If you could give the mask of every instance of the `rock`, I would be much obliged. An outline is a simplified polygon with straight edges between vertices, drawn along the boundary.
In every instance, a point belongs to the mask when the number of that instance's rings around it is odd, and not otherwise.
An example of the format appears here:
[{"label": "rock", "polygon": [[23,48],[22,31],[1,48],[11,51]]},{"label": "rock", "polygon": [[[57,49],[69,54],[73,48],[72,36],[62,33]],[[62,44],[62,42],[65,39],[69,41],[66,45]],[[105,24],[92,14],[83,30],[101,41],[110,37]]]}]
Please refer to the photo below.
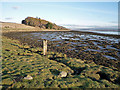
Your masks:
[{"label": "rock", "polygon": [[31,48],[27,45],[22,46],[27,49],[29,48]]},{"label": "rock", "polygon": [[24,76],[24,79],[31,80],[33,79],[33,77],[29,75],[28,74],[25,78]]},{"label": "rock", "polygon": [[66,77],[67,76],[67,72],[63,71],[61,72],[60,72],[59,76],[62,77]]},{"label": "rock", "polygon": [[94,79],[99,80],[100,79],[100,75],[98,74],[90,74],[92,75],[88,76]]},{"label": "rock", "polygon": [[11,51],[9,49],[5,49],[5,51]]}]

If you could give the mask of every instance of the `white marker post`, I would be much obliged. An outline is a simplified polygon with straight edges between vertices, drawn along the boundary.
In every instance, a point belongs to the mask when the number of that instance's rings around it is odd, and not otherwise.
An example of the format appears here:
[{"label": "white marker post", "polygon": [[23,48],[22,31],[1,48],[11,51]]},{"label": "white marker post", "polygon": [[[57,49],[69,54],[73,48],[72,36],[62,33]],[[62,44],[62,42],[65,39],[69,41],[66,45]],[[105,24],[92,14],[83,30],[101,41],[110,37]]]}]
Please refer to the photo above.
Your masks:
[{"label": "white marker post", "polygon": [[43,55],[46,55],[47,51],[47,40],[43,40]]}]

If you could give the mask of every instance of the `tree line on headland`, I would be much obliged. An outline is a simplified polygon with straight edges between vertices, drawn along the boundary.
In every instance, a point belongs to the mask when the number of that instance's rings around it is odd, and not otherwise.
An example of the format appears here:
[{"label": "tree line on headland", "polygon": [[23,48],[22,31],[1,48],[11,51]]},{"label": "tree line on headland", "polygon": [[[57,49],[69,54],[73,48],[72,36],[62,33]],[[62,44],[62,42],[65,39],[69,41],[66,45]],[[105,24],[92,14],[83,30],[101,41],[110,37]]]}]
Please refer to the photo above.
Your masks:
[{"label": "tree line on headland", "polygon": [[52,23],[50,22],[37,17],[35,18],[31,17],[27,17],[27,18],[24,19],[26,20],[22,20],[22,24],[23,24],[31,26],[38,27],[42,29],[49,29],[62,30],[67,30],[67,28],[60,26],[59,26],[54,23]]}]

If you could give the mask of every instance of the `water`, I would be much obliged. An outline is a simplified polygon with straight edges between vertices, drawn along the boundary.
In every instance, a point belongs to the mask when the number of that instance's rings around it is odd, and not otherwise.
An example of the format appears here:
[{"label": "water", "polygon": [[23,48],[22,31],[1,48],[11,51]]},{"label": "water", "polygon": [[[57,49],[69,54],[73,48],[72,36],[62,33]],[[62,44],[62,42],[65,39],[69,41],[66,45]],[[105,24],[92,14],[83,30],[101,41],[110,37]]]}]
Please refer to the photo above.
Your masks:
[{"label": "water", "polygon": [[59,47],[67,47],[67,50],[72,54],[73,52],[77,54],[81,50],[89,52],[89,51],[93,52],[104,53],[107,54],[105,55],[102,56],[108,58],[112,60],[112,59],[117,60],[117,59],[113,57],[108,55],[108,54],[105,53],[108,53],[112,51],[110,50],[117,51],[119,52],[116,55],[115,53],[116,57],[119,57],[119,53],[120,51],[118,51],[120,49],[115,47],[114,48],[113,44],[117,44],[115,45],[119,44],[119,40],[118,42],[119,39],[112,37],[105,36],[95,35],[87,34],[83,34],[76,32],[37,32],[37,33],[35,32],[33,33],[29,33],[27,34],[23,34],[23,38],[25,35],[27,36],[29,34],[29,35],[32,40],[36,39],[38,42],[42,42],[43,39],[45,39],[52,42],[54,46],[53,46],[54,48]]},{"label": "water", "polygon": [[117,59],[111,56],[106,55],[102,55],[105,57],[110,59],[117,60]]},{"label": "water", "polygon": [[120,33],[120,32],[116,31],[101,31],[89,30],[77,30],[77,31],[90,32],[98,33],[102,34],[106,34],[119,35]]},{"label": "water", "polygon": [[[96,40],[101,41],[101,42],[105,41],[112,44],[113,43],[119,43],[119,39],[111,37],[104,36],[94,35],[83,35],[85,34],[80,35],[79,33],[67,32],[41,32],[37,33],[30,33],[33,39],[34,37],[37,38],[44,39],[52,41],[56,41],[67,40],[71,40],[86,41],[93,41],[95,42],[93,42],[96,46],[98,42],[96,42]],[[107,46],[110,48],[111,48],[111,46]],[[25,37],[25,34],[24,35]]]}]

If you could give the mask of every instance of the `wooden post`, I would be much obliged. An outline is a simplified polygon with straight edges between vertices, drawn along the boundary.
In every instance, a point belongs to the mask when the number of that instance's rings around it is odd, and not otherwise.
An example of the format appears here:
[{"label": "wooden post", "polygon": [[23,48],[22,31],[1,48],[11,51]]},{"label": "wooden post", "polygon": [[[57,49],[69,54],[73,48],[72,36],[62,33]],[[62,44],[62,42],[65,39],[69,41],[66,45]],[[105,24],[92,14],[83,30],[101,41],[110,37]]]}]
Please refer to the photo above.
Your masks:
[{"label": "wooden post", "polygon": [[47,40],[43,40],[43,55],[46,55],[47,51]]}]

